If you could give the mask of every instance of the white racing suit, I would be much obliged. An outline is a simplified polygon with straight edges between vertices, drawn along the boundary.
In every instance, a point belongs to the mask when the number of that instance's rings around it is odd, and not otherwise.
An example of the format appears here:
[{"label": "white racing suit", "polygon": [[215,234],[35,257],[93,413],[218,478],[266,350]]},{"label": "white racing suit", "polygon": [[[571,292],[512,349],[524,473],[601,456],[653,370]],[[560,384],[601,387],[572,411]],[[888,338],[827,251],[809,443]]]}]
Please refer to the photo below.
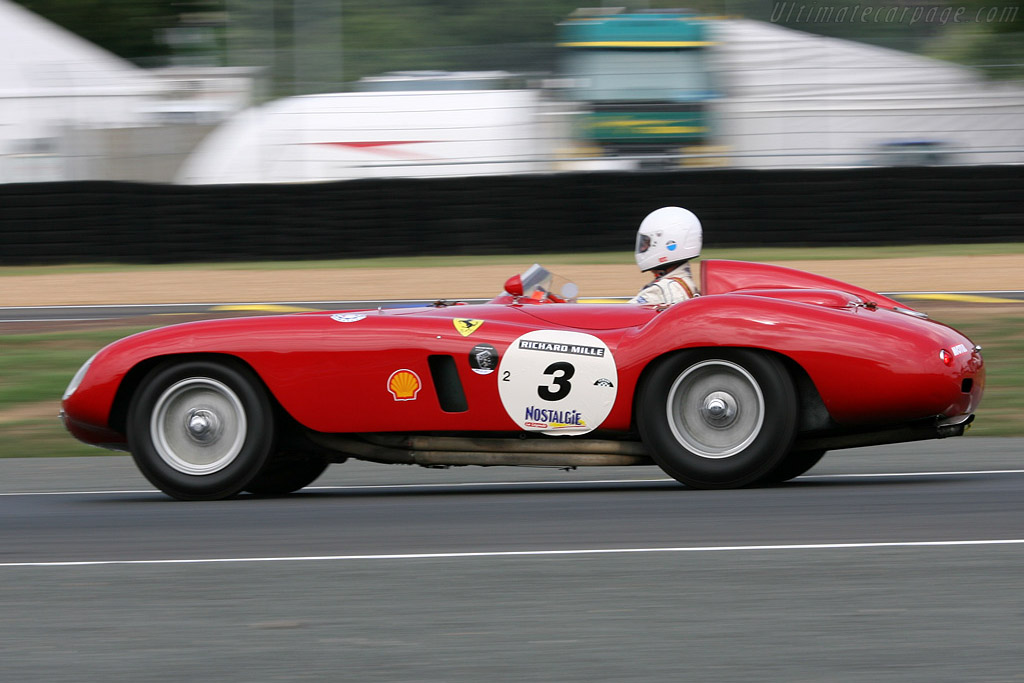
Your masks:
[{"label": "white racing suit", "polygon": [[685,262],[673,269],[644,287],[629,303],[667,305],[690,299],[699,295],[691,273],[689,262]]}]

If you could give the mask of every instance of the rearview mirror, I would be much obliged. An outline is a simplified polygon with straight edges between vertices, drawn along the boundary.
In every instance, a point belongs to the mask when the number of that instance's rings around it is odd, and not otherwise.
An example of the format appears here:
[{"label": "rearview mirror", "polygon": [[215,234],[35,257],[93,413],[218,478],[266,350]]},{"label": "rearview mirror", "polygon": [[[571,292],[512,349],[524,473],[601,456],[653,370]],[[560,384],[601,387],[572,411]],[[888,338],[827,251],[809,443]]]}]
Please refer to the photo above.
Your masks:
[{"label": "rearview mirror", "polygon": [[522,281],[520,275],[516,274],[509,278],[504,285],[504,290],[514,297],[522,297],[524,292]]}]

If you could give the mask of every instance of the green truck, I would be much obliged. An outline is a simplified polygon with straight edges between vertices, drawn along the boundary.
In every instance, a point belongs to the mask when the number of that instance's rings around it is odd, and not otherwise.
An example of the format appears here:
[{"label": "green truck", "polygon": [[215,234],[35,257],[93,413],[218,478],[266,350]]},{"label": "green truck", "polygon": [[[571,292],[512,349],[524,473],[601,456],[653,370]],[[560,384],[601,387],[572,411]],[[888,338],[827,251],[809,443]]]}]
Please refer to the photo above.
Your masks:
[{"label": "green truck", "polygon": [[708,65],[708,48],[713,45],[707,30],[708,22],[691,13],[667,10],[626,13],[607,9],[581,9],[559,24],[560,74],[566,84],[569,98],[585,106],[577,121],[576,139],[601,156],[634,156],[651,166],[676,166],[687,152],[698,152],[711,141],[711,130],[708,102],[715,97]]}]

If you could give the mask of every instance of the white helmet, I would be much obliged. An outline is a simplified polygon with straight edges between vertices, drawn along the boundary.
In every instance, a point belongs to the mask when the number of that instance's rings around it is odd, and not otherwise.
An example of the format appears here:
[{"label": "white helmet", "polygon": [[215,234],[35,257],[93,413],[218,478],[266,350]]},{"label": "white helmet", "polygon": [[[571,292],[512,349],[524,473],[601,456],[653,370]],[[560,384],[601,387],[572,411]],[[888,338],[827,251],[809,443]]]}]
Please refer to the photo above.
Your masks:
[{"label": "white helmet", "polygon": [[699,256],[702,246],[702,229],[700,221],[695,214],[683,208],[671,206],[658,209],[649,214],[642,222],[638,230],[635,252],[636,261],[641,271],[647,271]]}]

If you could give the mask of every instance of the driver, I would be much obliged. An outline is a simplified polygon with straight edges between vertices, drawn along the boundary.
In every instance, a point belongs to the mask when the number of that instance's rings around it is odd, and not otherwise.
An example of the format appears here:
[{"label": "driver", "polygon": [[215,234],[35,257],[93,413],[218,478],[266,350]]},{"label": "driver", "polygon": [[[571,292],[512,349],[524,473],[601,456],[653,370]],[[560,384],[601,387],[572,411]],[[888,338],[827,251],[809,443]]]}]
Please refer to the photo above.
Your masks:
[{"label": "driver", "polygon": [[670,206],[655,210],[643,220],[638,230],[635,252],[636,263],[642,272],[653,272],[655,279],[641,290],[630,302],[644,304],[673,304],[699,295],[691,274],[689,260],[699,255],[702,247],[702,226],[696,215],[686,209]]}]

